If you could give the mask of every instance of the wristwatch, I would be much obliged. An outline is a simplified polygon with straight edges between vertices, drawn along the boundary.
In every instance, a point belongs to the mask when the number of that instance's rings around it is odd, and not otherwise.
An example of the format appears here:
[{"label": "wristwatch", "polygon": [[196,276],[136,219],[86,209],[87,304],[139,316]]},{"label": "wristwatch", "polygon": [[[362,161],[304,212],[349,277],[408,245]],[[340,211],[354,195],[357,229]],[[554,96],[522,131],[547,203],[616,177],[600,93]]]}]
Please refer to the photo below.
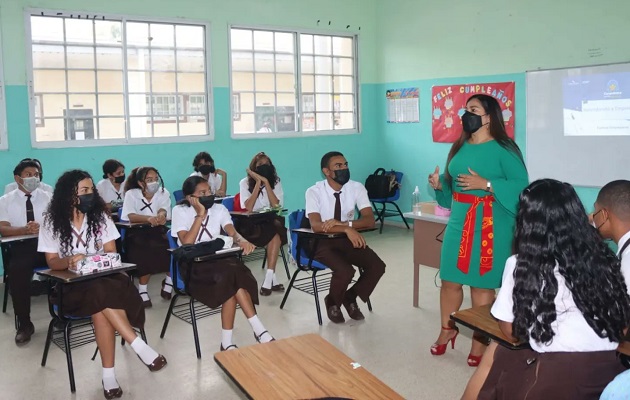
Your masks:
[{"label": "wristwatch", "polygon": [[486,190],[487,191],[489,192],[490,190],[491,192],[492,186],[490,181],[487,181]]}]

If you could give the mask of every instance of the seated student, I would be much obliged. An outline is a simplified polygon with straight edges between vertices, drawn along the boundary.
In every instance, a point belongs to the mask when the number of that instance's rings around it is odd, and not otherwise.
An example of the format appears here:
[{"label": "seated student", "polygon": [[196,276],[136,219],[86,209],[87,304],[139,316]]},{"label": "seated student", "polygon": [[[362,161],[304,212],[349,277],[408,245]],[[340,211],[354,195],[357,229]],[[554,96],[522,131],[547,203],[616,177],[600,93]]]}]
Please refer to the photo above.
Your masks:
[{"label": "seated student", "polygon": [[[306,191],[306,213],[314,232],[346,233],[347,237],[319,241],[314,258],[330,268],[333,272],[329,294],[324,298],[329,319],[335,323],[341,323],[345,320],[340,308],[343,304],[351,319],[360,320],[364,319],[356,301],[357,296],[366,302],[385,271],[385,264],[372,249],[367,246],[365,239],[356,229],[373,228],[375,224],[372,208],[365,188],[361,183],[350,180],[350,172],[347,161],[342,153],[334,151],[325,154],[321,160],[321,169],[326,179],[317,183]],[[363,269],[363,273],[354,286],[348,289],[355,272],[353,265]],[[360,218],[355,221],[355,206],[360,210]]]},{"label": "seated student", "polygon": [[138,288],[145,307],[153,307],[147,289],[151,274],[167,272],[166,278],[162,281],[161,296],[165,299],[170,300],[172,291],[172,280],[169,273],[170,265],[170,255],[168,251],[168,242],[165,225],[170,218],[171,208],[171,199],[170,194],[164,187],[164,183],[158,171],[153,167],[138,167],[132,171],[125,184],[125,194],[121,219],[135,223],[150,223],[153,229],[128,229],[126,233],[127,255],[129,262],[136,264],[139,276],[139,284]]},{"label": "seated student", "polygon": [[[40,189],[49,193],[52,195],[53,191],[53,187],[43,182],[42,183],[43,177],[43,171],[42,166],[40,161],[36,159],[26,158],[20,161],[31,161],[35,162],[38,166],[39,170],[39,187]],[[18,189],[18,182],[11,182],[5,186],[4,194],[7,194],[12,191]]]},{"label": "seated student", "polygon": [[510,350],[502,346],[496,346],[492,366],[477,399],[534,399],[574,400],[598,398],[606,385],[623,369],[615,351],[630,318],[630,299],[621,273],[619,260],[591,226],[585,211],[574,189],[568,184],[549,179],[532,182],[520,195],[514,243],[515,255],[507,260],[499,293],[491,311],[498,320],[503,333],[514,340],[530,342],[531,350]]},{"label": "seated student", "polygon": [[[146,344],[135,332],[132,327],[142,328],[145,322],[145,314],[139,294],[129,277],[123,272],[63,286],[63,310],[67,315],[76,316],[91,315],[97,344],[103,367],[102,382],[105,398],[110,399],[122,396],[122,390],[117,381],[114,369],[115,349],[115,331],[128,343],[141,360],[152,372],[162,369],[167,363],[166,359]],[[76,269],[78,262],[88,254],[116,251],[114,241],[120,235],[107,213],[103,200],[94,194],[94,185],[90,175],[86,171],[72,170],[64,173],[58,180],[39,235],[38,251],[43,252],[49,267],[54,270]]]},{"label": "seated student", "polygon": [[[242,179],[239,184],[240,207],[250,212],[272,207],[277,207],[282,205],[284,201],[283,189],[275,167],[270,159],[263,151],[253,157],[247,170],[248,176]],[[266,263],[267,267],[266,275],[260,290],[260,295],[268,296],[273,292],[281,292],[285,290],[284,286],[279,283],[275,273],[280,247],[287,243],[287,235],[283,217],[277,217],[270,219],[257,220],[243,219],[238,222],[238,228],[243,237],[258,247],[266,247],[267,253]]]},{"label": "seated student", "polygon": [[102,197],[110,211],[116,212],[123,202],[124,198],[125,167],[120,161],[113,159],[107,159],[102,166],[103,172],[103,179],[99,181],[96,187],[98,194]]},{"label": "seated student", "polygon": [[[0,198],[0,233],[2,237],[38,234],[40,225],[43,221],[43,214],[50,202],[51,194],[39,188],[39,164],[31,160],[23,160],[15,168],[13,172],[18,189],[11,191]],[[15,341],[18,346],[29,342],[35,330],[30,318],[30,311],[31,281],[33,277],[33,268],[46,266],[43,254],[37,252],[37,241],[31,240],[22,242],[14,242],[11,246],[11,259],[9,265],[5,266],[10,277],[9,288],[18,325]]]},{"label": "seated student", "polygon": [[[257,342],[264,343],[274,340],[264,327],[257,315],[254,304],[258,304],[257,283],[250,270],[236,257],[210,260],[195,266],[190,281],[189,289],[194,298],[211,308],[221,306],[222,336],[220,351],[238,348],[233,342],[232,335],[237,304],[240,305],[252,328]],[[200,176],[186,178],[182,188],[185,198],[173,210],[171,235],[178,240],[179,245],[192,244],[209,241],[219,236],[222,228],[247,255],[256,247],[240,236],[235,229],[228,211],[222,204],[215,204],[208,182]],[[186,263],[180,263],[181,273],[185,280],[190,272]]]},{"label": "seated student", "polygon": [[226,196],[227,180],[227,174],[224,170],[216,168],[213,158],[206,152],[199,152],[195,157],[193,161],[194,172],[189,176],[201,176],[209,182],[212,194],[218,197],[222,197]]}]

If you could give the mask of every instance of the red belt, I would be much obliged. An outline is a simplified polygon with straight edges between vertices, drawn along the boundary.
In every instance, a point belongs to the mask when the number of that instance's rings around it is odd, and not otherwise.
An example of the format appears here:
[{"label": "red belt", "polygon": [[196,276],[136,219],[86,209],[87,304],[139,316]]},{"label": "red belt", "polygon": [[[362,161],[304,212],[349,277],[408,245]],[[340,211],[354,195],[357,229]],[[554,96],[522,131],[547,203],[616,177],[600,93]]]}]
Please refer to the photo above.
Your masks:
[{"label": "red belt", "polygon": [[491,195],[480,197],[475,195],[453,192],[453,200],[462,203],[472,204],[465,216],[457,263],[457,268],[466,274],[468,273],[471,259],[472,245],[474,240],[476,213],[478,205],[483,203],[482,235],[481,239],[480,260],[480,275],[482,276],[491,270],[493,265],[493,221],[492,210],[494,197]]}]

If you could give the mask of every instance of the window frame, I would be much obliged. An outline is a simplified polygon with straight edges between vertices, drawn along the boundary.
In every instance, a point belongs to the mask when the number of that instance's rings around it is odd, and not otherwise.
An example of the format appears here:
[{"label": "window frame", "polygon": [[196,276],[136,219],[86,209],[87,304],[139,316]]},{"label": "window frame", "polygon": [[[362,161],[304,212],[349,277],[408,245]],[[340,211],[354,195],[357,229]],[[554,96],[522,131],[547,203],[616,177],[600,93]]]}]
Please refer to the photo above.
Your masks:
[{"label": "window frame", "polygon": [[[232,85],[232,52],[231,33],[232,29],[257,30],[295,34],[294,51],[294,66],[296,91],[295,96],[295,117],[298,125],[296,132],[250,133],[234,133],[234,124],[237,119],[230,118],[230,134],[232,139],[272,139],[285,138],[331,136],[360,134],[362,130],[361,121],[361,87],[359,73],[359,45],[360,35],[356,32],[346,32],[297,28],[256,25],[230,24],[227,31],[228,47],[228,74],[230,99],[232,99],[232,95],[238,93],[239,97],[242,92],[234,92]],[[307,94],[317,94],[312,92],[303,93],[301,86],[301,47],[300,34],[345,37],[353,39],[353,53],[354,63],[353,67],[355,108],[354,112],[355,128],[351,129],[303,131],[302,123],[302,95]],[[234,116],[233,104],[230,100],[230,115]],[[252,54],[256,53],[252,48]],[[239,121],[241,114],[239,109]]]},{"label": "window frame", "polygon": [[[29,120],[31,135],[31,147],[36,148],[70,148],[152,144],[198,142],[215,141],[213,93],[211,59],[211,25],[209,21],[198,20],[187,18],[173,18],[151,17],[140,15],[118,14],[109,13],[103,14],[95,14],[91,12],[72,11],[37,8],[25,8],[24,13],[26,56],[26,61],[29,95]],[[203,26],[205,31],[204,40],[204,48],[205,66],[204,70],[205,80],[205,91],[207,96],[205,125],[207,134],[163,137],[131,137],[129,116],[128,98],[129,94],[128,87],[127,44],[122,43],[123,57],[123,89],[125,120],[125,138],[117,139],[103,139],[48,141],[37,141],[35,115],[33,53],[33,45],[31,31],[31,16],[56,16],[65,17],[74,15],[86,15],[90,20],[94,17],[109,20],[119,20],[123,22],[121,31],[126,32],[126,22],[130,22]],[[187,122],[183,114],[180,118],[180,122]],[[155,120],[158,125],[164,121]],[[63,70],[67,71],[67,65]]]}]

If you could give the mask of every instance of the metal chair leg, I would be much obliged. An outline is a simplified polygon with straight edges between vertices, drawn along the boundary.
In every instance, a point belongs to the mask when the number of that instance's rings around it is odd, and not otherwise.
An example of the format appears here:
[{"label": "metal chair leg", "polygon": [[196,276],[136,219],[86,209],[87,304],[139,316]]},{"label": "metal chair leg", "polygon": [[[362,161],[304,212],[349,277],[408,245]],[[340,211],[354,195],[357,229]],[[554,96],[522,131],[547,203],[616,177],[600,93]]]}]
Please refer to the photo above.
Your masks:
[{"label": "metal chair leg", "polygon": [[191,296],[189,304],[190,311],[194,337],[195,344],[197,357],[199,359],[201,359],[201,353],[198,334],[194,304],[195,300]]},{"label": "metal chair leg", "polygon": [[142,328],[140,330],[140,335],[142,340],[146,343],[148,343],[145,330],[146,329]]},{"label": "metal chair leg", "polygon": [[280,309],[283,309],[289,294],[299,273],[302,270],[298,269],[294,272],[293,276],[290,281],[282,301],[280,305]]},{"label": "metal chair leg", "polygon": [[97,346],[91,359],[93,361],[94,361],[99,351],[99,350],[98,346]]},{"label": "metal chair leg", "polygon": [[262,267],[260,267],[264,270],[266,265],[267,249],[265,246],[264,251],[265,249],[264,253]]},{"label": "metal chair leg", "polygon": [[[4,282],[3,304],[2,311],[4,313],[6,313],[7,306],[8,302],[9,288],[8,282],[9,284],[9,278],[7,273],[5,272],[3,280]],[[6,264],[4,267],[6,271]]]},{"label": "metal chair leg", "polygon": [[71,392],[74,393],[76,392],[75,380],[74,375],[72,358],[71,354],[70,339],[70,323],[66,322],[64,329],[64,342],[66,353],[67,364],[70,383]]},{"label": "metal chair leg", "polygon": [[322,324],[322,319],[320,307],[318,291],[316,275],[317,271],[313,271],[312,274],[312,282],[314,294],[316,308],[318,320],[320,327]]},{"label": "metal chair leg", "polygon": [[50,345],[52,341],[53,330],[55,321],[55,319],[51,319],[49,326],[45,344],[41,365],[43,367],[46,365],[47,357],[50,347]]},{"label": "metal chair leg", "polygon": [[398,213],[402,220],[405,224],[408,230],[410,227],[405,218],[403,215],[403,214],[398,205],[394,202],[389,202],[395,206]]},{"label": "metal chair leg", "polygon": [[371,301],[368,297],[367,303],[369,311],[371,312],[373,311]]},{"label": "metal chair leg", "polygon": [[285,268],[286,273],[287,275],[287,279],[290,279],[290,273],[286,256],[284,249],[284,245],[280,247],[280,252]]},{"label": "metal chair leg", "polygon": [[160,336],[161,339],[163,339],[170,320],[170,318],[172,314],[173,308],[179,295],[178,293],[175,293],[172,298],[163,325]]}]

